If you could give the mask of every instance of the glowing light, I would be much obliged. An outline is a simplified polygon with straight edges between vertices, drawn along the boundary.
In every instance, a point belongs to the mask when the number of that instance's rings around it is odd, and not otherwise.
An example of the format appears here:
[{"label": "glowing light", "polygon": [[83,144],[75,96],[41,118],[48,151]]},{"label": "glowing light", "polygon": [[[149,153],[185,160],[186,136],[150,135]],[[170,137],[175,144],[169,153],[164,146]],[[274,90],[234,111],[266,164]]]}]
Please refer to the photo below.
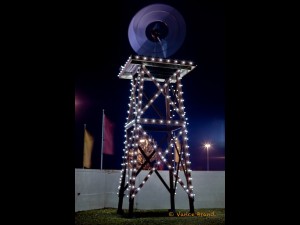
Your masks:
[{"label": "glowing light", "polygon": [[209,148],[211,147],[211,144],[207,143],[203,146],[208,149]]}]

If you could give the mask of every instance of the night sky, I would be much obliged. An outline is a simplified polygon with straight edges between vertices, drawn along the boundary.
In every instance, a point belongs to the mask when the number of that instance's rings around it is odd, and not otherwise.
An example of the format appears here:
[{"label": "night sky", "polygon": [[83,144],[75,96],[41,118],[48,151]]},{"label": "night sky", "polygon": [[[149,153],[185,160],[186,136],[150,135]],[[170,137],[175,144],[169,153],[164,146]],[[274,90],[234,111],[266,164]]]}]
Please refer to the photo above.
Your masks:
[{"label": "night sky", "polygon": [[[173,55],[167,58],[192,61],[198,66],[182,79],[185,110],[189,121],[188,132],[192,170],[206,170],[206,150],[203,146],[206,141],[212,144],[210,151],[210,170],[225,170],[225,11],[223,3],[211,2],[202,3],[193,0],[171,1],[152,1],[128,0],[106,6],[92,5],[76,6],[77,11],[71,14],[76,18],[69,18],[74,26],[75,33],[71,52],[75,57],[72,76],[75,82],[75,147],[75,168],[82,168],[84,123],[95,139],[92,158],[92,168],[99,169],[100,165],[102,109],[110,120],[115,123],[115,156],[104,155],[103,169],[121,169],[121,164],[123,152],[124,130],[128,107],[130,88],[130,80],[118,79],[119,67],[124,64],[130,55],[136,55],[130,45],[127,33],[131,19],[140,9],[154,3],[166,3],[179,11],[185,20],[186,26],[186,37],[180,49]],[[108,16],[102,12],[108,12]]]}]

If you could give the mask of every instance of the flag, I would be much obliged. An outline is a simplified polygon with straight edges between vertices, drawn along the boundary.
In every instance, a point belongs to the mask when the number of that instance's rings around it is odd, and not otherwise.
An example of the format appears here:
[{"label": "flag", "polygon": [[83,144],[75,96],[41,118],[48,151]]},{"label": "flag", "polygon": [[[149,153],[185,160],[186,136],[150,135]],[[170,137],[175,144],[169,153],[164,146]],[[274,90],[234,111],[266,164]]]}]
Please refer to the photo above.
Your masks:
[{"label": "flag", "polygon": [[179,161],[179,156],[181,149],[181,145],[178,139],[177,138],[175,143],[176,147],[174,149],[175,153],[174,154],[174,160],[177,164]]},{"label": "flag", "polygon": [[83,167],[86,168],[91,168],[91,160],[92,152],[93,148],[94,140],[92,136],[87,130],[88,129],[84,128],[84,148],[83,163]]},{"label": "flag", "polygon": [[103,113],[104,118],[103,122],[104,122],[103,146],[103,152],[104,154],[113,155],[114,153],[114,144],[113,139],[114,125]]}]

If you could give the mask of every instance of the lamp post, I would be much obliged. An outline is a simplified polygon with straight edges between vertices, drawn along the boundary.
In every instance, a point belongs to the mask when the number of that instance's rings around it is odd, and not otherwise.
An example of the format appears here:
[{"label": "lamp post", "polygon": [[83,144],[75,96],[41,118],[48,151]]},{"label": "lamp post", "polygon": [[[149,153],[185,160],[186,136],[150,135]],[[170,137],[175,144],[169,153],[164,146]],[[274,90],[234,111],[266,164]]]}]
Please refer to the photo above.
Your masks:
[{"label": "lamp post", "polygon": [[204,145],[207,150],[207,172],[209,169],[209,147],[210,147],[212,146],[208,143]]}]

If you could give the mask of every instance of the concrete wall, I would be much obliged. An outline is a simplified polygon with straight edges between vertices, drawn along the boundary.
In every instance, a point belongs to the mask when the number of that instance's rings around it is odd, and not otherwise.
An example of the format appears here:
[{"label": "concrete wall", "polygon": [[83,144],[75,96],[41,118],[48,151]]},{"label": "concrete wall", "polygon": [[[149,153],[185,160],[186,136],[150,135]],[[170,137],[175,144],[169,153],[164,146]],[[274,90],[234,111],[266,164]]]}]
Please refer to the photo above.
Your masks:
[{"label": "concrete wall", "polygon": [[[109,170],[87,169],[75,169],[75,212],[78,211],[103,208],[108,207],[117,208],[118,202],[118,197],[117,193],[119,184],[120,174],[120,170]],[[194,205],[195,209],[204,208],[225,208],[225,171],[192,171],[193,185],[194,186],[195,200]],[[135,209],[170,209],[170,204],[169,193],[155,173],[154,172],[136,196],[135,201]],[[179,185],[176,191],[175,204],[176,209],[189,209],[188,197],[180,185]],[[149,171],[141,171],[141,172],[136,179],[136,184],[140,184]],[[158,171],[168,185],[169,182],[169,175],[168,171]],[[125,195],[123,205],[123,209],[128,209],[128,199]],[[183,180],[184,177],[181,173],[180,176]]]}]

